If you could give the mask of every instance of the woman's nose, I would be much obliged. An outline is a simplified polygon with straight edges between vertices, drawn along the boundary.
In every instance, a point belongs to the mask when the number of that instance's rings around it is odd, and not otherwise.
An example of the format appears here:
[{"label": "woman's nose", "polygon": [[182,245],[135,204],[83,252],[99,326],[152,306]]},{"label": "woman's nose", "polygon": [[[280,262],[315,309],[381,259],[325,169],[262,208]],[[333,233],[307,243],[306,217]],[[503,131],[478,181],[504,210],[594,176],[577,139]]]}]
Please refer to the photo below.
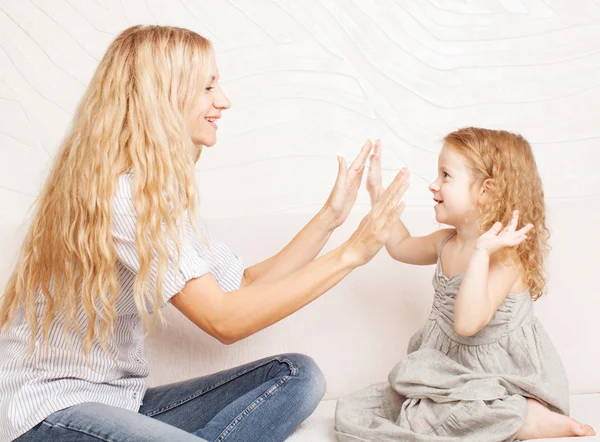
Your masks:
[{"label": "woman's nose", "polygon": [[227,97],[221,89],[220,92],[215,98],[214,105],[214,107],[223,110],[229,109],[231,107],[231,103]]}]

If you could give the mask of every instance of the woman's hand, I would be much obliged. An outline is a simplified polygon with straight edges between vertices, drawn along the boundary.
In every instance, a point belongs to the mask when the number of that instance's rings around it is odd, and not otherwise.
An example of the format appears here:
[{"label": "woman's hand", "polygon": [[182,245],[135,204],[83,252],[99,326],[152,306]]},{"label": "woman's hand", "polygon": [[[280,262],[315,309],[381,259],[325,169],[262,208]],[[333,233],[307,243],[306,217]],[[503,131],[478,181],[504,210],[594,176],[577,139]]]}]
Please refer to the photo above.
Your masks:
[{"label": "woman's hand", "polygon": [[345,161],[342,157],[338,157],[338,175],[333,189],[324,207],[324,212],[328,214],[332,219],[333,225],[336,228],[343,224],[347,218],[356,200],[358,191],[360,187],[366,162],[372,149],[372,142],[367,139],[360,152],[349,168],[347,166]]},{"label": "woman's hand", "polygon": [[343,246],[349,257],[358,265],[364,265],[373,258],[386,242],[395,223],[402,212],[405,206],[404,202],[398,203],[409,186],[408,169],[402,169],[396,176],[390,186],[381,193],[373,205],[372,209],[363,219],[357,229]]},{"label": "woman's hand", "polygon": [[519,230],[515,230],[518,224],[518,210],[513,211],[513,216],[509,224],[503,229],[501,222],[496,222],[489,230],[478,238],[476,245],[476,250],[486,253],[489,256],[506,247],[514,247],[521,243],[527,238],[526,233],[533,228],[533,224],[528,224]]}]

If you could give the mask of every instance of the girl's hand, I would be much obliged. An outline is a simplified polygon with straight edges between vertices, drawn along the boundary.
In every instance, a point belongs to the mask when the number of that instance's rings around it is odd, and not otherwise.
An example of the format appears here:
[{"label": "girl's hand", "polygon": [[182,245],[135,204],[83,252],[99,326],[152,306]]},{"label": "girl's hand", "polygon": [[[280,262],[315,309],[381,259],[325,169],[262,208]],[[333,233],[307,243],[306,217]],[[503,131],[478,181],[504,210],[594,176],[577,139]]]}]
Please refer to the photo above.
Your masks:
[{"label": "girl's hand", "polygon": [[373,258],[386,242],[394,225],[404,208],[404,202],[398,203],[409,186],[407,169],[402,169],[396,176],[390,185],[379,197],[368,214],[363,219],[357,229],[343,246],[351,260],[357,265],[364,265]]},{"label": "girl's hand", "polygon": [[518,210],[513,211],[513,216],[509,224],[503,229],[501,222],[496,222],[489,230],[478,238],[476,245],[476,250],[482,251],[490,256],[496,252],[506,247],[513,247],[521,243],[527,238],[526,233],[533,228],[533,224],[528,224],[519,230],[515,230],[518,224]]},{"label": "girl's hand", "polygon": [[366,183],[366,187],[370,196],[372,207],[384,191],[381,175],[381,149],[380,140],[376,140],[372,154],[369,161],[369,169]]},{"label": "girl's hand", "polygon": [[342,157],[338,157],[338,164],[339,166],[337,178],[333,189],[324,207],[324,211],[332,217],[333,224],[336,228],[343,224],[347,218],[356,200],[358,191],[360,187],[365,167],[366,161],[372,148],[372,142],[367,139],[360,152],[349,168],[347,166],[345,161]]},{"label": "girl's hand", "polygon": [[[381,145],[380,140],[376,140],[374,145],[373,154],[370,156],[368,173],[366,183],[366,188],[370,196],[372,207],[384,191],[385,190],[382,184],[381,167]],[[410,173],[408,169],[404,173],[407,180],[409,179]]]}]

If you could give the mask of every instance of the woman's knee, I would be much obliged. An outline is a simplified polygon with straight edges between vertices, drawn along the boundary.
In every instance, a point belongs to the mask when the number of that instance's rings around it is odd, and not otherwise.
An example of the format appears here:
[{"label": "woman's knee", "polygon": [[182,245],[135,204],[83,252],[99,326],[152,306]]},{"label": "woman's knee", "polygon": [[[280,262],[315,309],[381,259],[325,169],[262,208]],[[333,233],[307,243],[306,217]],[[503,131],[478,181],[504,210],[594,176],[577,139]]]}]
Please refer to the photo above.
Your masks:
[{"label": "woman's knee", "polygon": [[281,355],[284,359],[288,360],[291,367],[292,374],[296,379],[299,392],[299,396],[303,398],[305,405],[314,409],[319,403],[324,396],[327,388],[326,380],[324,375],[319,367],[311,357],[303,354],[293,353]]}]

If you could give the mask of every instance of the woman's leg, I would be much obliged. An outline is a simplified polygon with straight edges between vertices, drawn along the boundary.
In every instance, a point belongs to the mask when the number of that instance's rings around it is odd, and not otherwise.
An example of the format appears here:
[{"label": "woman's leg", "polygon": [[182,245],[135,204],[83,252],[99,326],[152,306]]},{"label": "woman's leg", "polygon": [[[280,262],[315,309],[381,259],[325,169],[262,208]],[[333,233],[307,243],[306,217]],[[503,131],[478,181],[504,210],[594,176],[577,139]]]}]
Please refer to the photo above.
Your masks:
[{"label": "woman's leg", "polygon": [[140,413],[181,429],[208,441],[283,441],[312,413],[325,393],[326,385],[322,373],[311,358],[298,354],[286,354],[267,358],[207,376],[149,389],[146,394]]},{"label": "woman's leg", "polygon": [[83,403],[55,412],[35,427],[16,439],[16,442],[36,442],[40,441],[55,442],[98,442],[102,441],[121,442],[143,441],[148,442],[180,441],[185,442],[204,442],[200,438],[175,427],[166,424],[133,411],[97,403]]},{"label": "woman's leg", "polygon": [[584,425],[569,417],[549,410],[537,401],[533,399],[527,399],[528,411],[528,415],[523,426],[517,435],[517,440],[526,440],[544,438],[566,437],[573,436],[591,436],[595,435],[595,431],[588,425]]}]

